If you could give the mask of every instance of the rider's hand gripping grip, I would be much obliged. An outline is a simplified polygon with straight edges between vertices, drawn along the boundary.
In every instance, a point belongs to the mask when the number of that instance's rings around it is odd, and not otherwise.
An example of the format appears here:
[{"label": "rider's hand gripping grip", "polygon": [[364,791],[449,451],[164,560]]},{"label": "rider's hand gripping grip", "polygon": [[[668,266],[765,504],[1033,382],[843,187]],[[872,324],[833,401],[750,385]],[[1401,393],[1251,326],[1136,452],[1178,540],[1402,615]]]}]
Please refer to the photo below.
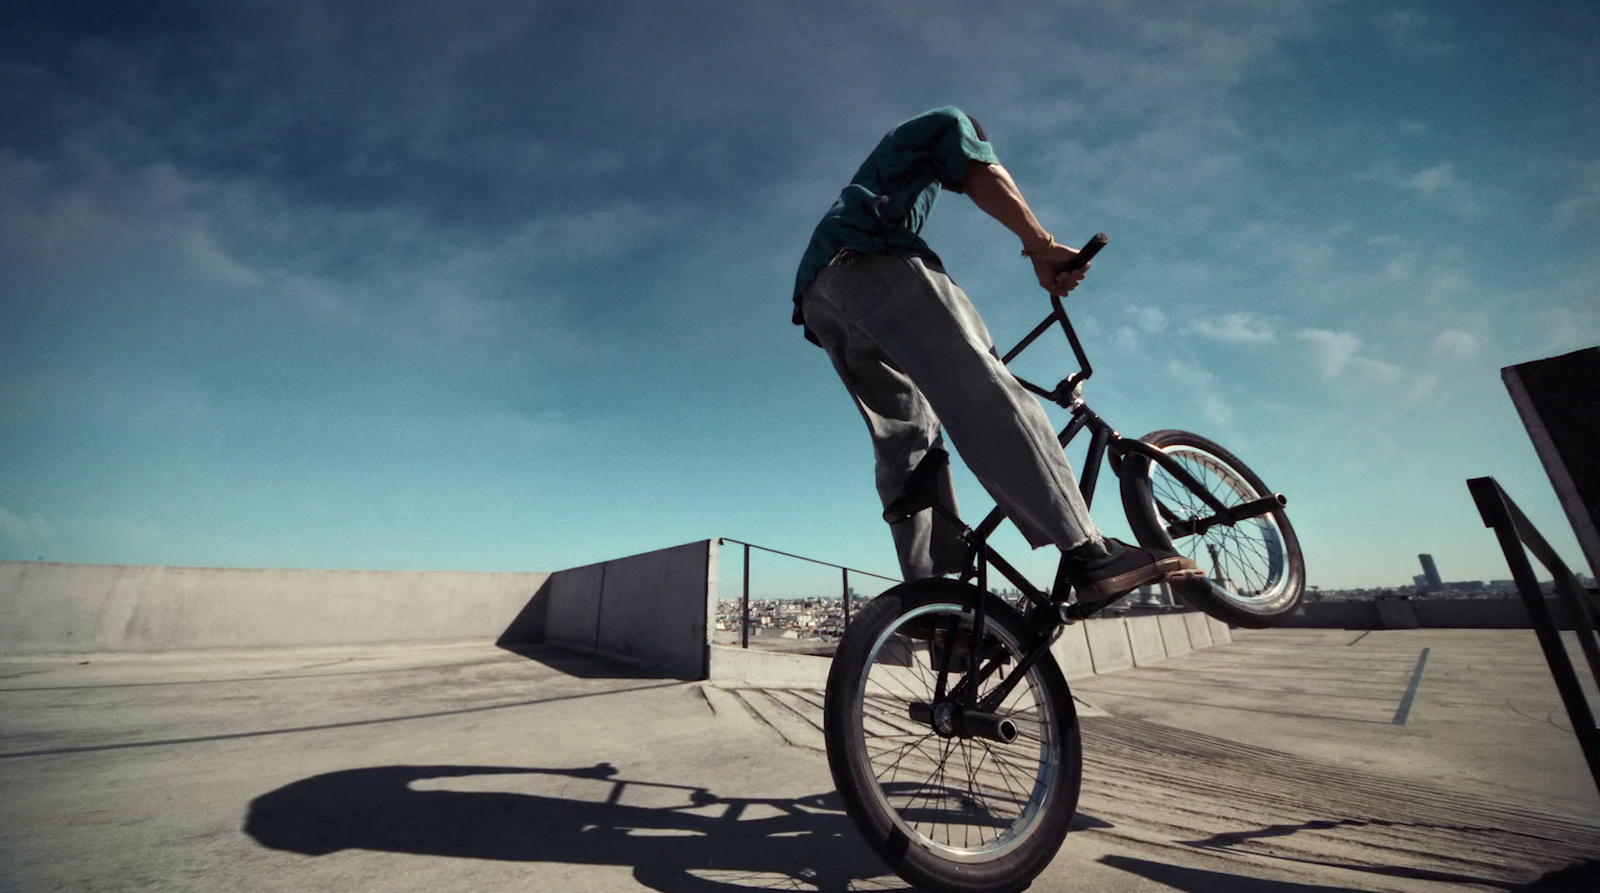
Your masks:
[{"label": "rider's hand gripping grip", "polygon": [[1070,271],[1078,269],[1088,264],[1093,257],[1108,243],[1109,239],[1104,233],[1098,233],[1081,248],[1076,256],[1066,265],[1065,270]]}]

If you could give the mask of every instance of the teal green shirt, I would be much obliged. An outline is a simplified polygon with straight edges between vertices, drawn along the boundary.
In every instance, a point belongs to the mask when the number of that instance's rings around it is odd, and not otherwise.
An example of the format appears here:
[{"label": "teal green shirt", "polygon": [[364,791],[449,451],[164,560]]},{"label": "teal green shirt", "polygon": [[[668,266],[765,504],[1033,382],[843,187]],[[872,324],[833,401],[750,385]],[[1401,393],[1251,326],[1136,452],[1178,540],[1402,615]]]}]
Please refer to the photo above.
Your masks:
[{"label": "teal green shirt", "polygon": [[998,163],[998,158],[968,116],[952,106],[923,113],[894,127],[884,136],[819,223],[802,258],[795,283],[793,323],[803,324],[798,300],[808,286],[841,248],[865,253],[936,256],[918,235],[943,188],[961,192],[968,161]]}]

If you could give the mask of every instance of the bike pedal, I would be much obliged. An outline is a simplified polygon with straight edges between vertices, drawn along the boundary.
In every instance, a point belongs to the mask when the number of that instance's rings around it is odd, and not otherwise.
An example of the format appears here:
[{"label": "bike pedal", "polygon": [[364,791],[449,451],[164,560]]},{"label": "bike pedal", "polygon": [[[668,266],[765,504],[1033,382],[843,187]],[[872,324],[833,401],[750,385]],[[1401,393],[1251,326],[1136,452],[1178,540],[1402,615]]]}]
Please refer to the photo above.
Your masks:
[{"label": "bike pedal", "polygon": [[1067,604],[1063,604],[1058,607],[1058,611],[1062,625],[1071,625],[1088,618],[1098,611],[1102,605],[1087,605],[1077,602]]},{"label": "bike pedal", "polygon": [[1123,598],[1127,593],[1123,593],[1103,600],[1093,601],[1076,601],[1070,604],[1062,605],[1060,609],[1064,621],[1069,623],[1088,618],[1098,613]]}]

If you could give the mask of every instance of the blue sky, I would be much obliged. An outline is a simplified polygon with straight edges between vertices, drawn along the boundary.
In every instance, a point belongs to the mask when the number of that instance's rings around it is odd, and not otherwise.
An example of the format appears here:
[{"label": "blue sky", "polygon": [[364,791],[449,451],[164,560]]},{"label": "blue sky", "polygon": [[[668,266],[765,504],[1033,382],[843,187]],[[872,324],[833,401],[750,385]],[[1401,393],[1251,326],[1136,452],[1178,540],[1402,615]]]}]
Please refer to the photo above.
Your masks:
[{"label": "blue sky", "polygon": [[[1090,402],[1126,434],[1185,427],[1222,441],[1289,497],[1314,586],[1404,583],[1430,551],[1448,579],[1507,576],[1463,481],[1494,474],[1574,562],[1574,541],[1499,378],[1499,368],[1600,343],[1600,8],[1591,3],[1100,3],[1087,3],[11,3],[0,14],[0,558],[222,566],[549,570],[722,535],[884,572],[895,562],[876,504],[867,434],[824,357],[787,322],[794,269],[812,226],[885,128],[926,108],[955,103],[979,118],[1048,229],[1074,244],[1103,229],[1113,241],[1070,304],[1096,366]],[[924,233],[1007,347],[1048,309],[1012,236],[957,195],[947,195]],[[1096,516],[1112,534],[1125,529],[1113,486],[1096,499]],[[971,477],[958,478],[969,515],[991,504]]]}]

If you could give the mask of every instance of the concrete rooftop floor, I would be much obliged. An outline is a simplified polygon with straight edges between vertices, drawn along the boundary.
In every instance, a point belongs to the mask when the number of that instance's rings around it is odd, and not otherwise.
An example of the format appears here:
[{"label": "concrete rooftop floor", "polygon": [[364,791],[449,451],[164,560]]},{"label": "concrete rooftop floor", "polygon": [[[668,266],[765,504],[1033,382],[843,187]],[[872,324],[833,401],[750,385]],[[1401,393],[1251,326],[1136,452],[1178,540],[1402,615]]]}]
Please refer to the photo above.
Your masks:
[{"label": "concrete rooftop floor", "polygon": [[[820,691],[671,681],[552,649],[519,654],[475,645],[0,660],[0,891],[690,891],[903,889],[857,838],[835,797],[821,744]],[[1078,825],[1035,891],[1600,890],[1600,802],[1531,631],[1239,631],[1236,642],[1147,667],[1074,682],[1074,694],[1094,707],[1084,719],[1086,775]]]}]

